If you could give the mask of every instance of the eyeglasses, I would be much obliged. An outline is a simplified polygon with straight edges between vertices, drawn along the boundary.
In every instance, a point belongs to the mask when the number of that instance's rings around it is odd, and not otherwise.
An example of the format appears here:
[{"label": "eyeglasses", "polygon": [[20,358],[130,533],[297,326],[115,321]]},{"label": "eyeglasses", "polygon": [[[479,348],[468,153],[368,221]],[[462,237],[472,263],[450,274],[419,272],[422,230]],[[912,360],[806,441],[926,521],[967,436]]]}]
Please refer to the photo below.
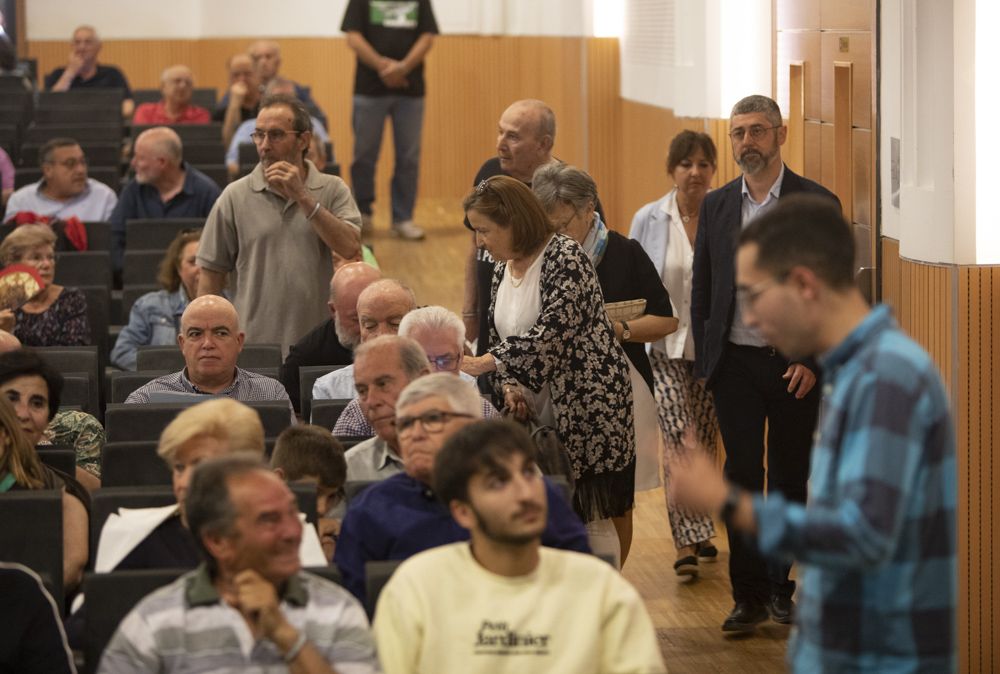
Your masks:
[{"label": "eyeglasses", "polygon": [[757,141],[761,140],[768,131],[782,127],[779,125],[767,127],[758,125],[754,125],[746,129],[739,127],[731,130],[729,134],[730,138],[735,142],[742,142],[747,134],[752,140]]},{"label": "eyeglasses", "polygon": [[87,167],[87,161],[85,157],[81,157],[79,158],[69,158],[58,162],[54,161],[48,161],[44,163],[57,165],[67,169],[68,170],[73,170],[79,166]]},{"label": "eyeglasses", "polygon": [[736,291],[736,299],[741,312],[745,312],[752,307],[763,294],[773,286],[783,283],[785,279],[785,275],[781,275],[783,276],[766,279],[751,286],[737,286]]},{"label": "eyeglasses", "polygon": [[446,422],[452,418],[474,418],[469,414],[449,412],[437,410],[431,410],[420,415],[411,417],[397,417],[396,422],[396,428],[397,434],[401,434],[406,433],[412,430],[416,422],[420,422],[426,432],[431,433],[437,433],[441,432]]},{"label": "eyeglasses", "polygon": [[437,371],[452,371],[458,362],[459,356],[452,354],[446,354],[441,356],[429,357],[427,358],[433,365]]},{"label": "eyeglasses", "polygon": [[296,136],[301,135],[305,131],[288,131],[280,129],[273,129],[268,131],[256,130],[250,134],[251,139],[257,144],[263,143],[266,137],[272,143],[277,143],[282,141],[287,135],[291,134]]}]

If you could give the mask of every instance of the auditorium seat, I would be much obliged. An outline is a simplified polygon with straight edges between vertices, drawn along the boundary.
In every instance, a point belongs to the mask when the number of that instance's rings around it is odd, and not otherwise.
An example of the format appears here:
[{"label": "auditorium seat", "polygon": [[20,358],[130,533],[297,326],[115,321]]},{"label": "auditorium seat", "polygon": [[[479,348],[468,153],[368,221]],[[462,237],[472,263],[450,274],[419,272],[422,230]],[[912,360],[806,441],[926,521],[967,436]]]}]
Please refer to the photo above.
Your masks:
[{"label": "auditorium seat", "polygon": [[40,575],[62,611],[63,583],[63,539],[62,496],[58,490],[19,490],[0,493],[0,541],[0,551],[4,561],[20,563],[30,568]]},{"label": "auditorium seat", "polygon": [[130,219],[126,221],[126,239],[128,248],[134,250],[156,250],[165,251],[176,237],[183,231],[202,229],[205,223],[205,218],[162,218],[160,219]]},{"label": "auditorium seat", "polygon": [[311,408],[310,423],[315,424],[332,431],[333,428],[341,414],[352,399],[326,399],[324,400],[313,400]]},{"label": "auditorium seat", "polygon": [[133,371],[115,371],[110,373],[110,393],[108,397],[110,403],[124,403],[130,394],[140,387],[161,376],[177,371],[177,369],[169,370],[148,369]]},{"label": "auditorium seat", "polygon": [[171,486],[172,471],[157,453],[158,441],[147,441],[106,443],[102,450],[101,464],[102,468],[102,487]]},{"label": "auditorium seat", "polygon": [[299,366],[299,380],[300,412],[303,419],[309,420],[311,416],[312,392],[315,381],[319,378],[331,372],[344,367],[343,365],[315,365],[311,366]]},{"label": "auditorium seat", "polygon": [[[105,423],[107,442],[147,441],[157,440],[163,428],[181,411],[191,405],[183,403],[151,403],[147,404],[108,404],[105,410]],[[252,401],[244,403],[257,411],[264,427],[265,437],[276,437],[292,423],[287,401]],[[192,399],[190,404],[196,404],[199,400]]]}]

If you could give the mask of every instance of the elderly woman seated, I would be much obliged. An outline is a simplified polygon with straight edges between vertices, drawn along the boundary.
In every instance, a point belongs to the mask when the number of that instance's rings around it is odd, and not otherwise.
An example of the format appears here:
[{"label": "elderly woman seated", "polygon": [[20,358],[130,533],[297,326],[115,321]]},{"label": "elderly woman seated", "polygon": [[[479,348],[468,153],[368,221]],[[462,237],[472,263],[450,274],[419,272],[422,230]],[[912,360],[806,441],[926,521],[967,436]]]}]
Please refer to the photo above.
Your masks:
[{"label": "elderly woman seated", "polygon": [[[171,469],[173,490],[177,503],[161,507],[122,510],[110,516],[102,529],[96,555],[95,570],[99,572],[122,569],[165,568],[194,568],[202,561],[198,546],[188,530],[184,512],[184,502],[189,482],[195,466],[207,459],[237,452],[252,452],[262,457],[265,449],[263,427],[257,413],[249,407],[231,399],[215,399],[194,406],[182,412],[165,428],[160,437],[158,453]],[[327,563],[314,528],[306,527],[299,553],[305,566],[323,565]]]},{"label": "elderly woman seated", "polygon": [[35,268],[45,286],[43,290],[18,308],[0,310],[0,329],[12,332],[25,346],[70,346],[87,345],[92,341],[87,315],[87,304],[85,296],[79,289],[63,287],[54,283],[56,268],[55,248],[56,236],[49,226],[37,225],[20,225],[0,243],[0,264],[5,266],[13,264],[24,264]]}]

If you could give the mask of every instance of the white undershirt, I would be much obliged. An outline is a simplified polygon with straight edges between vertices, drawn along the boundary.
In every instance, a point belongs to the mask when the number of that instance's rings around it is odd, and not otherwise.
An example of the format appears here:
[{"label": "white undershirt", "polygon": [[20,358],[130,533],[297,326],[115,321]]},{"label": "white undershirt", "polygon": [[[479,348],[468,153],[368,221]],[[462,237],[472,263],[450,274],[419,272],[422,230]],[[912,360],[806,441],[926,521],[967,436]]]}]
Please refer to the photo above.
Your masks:
[{"label": "white undershirt", "polygon": [[693,334],[690,328],[691,320],[690,309],[692,286],[693,259],[694,253],[676,202],[676,189],[661,207],[667,217],[668,236],[661,276],[670,298],[673,314],[678,320],[678,329],[661,340],[653,343],[651,347],[673,359],[694,360],[695,354],[694,349]]}]

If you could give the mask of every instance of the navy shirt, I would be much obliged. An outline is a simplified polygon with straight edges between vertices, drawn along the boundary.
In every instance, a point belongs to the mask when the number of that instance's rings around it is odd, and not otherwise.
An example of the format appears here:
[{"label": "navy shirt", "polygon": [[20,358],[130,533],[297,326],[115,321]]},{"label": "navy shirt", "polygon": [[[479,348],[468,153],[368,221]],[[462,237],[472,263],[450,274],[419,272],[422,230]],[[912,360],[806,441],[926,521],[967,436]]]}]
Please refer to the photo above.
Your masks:
[{"label": "navy shirt", "polygon": [[[337,542],[334,559],[343,577],[343,585],[364,604],[365,600],[365,564],[369,561],[402,560],[433,547],[469,540],[469,532],[454,520],[448,508],[440,502],[429,487],[404,473],[400,473],[377,483],[366,489],[350,503]],[[563,495],[546,479],[545,484],[548,504],[547,523],[541,542],[544,546],[586,553],[591,552],[585,527]]]},{"label": "navy shirt", "polygon": [[158,190],[155,186],[148,184],[140,184],[134,178],[122,190],[117,204],[110,217],[112,236],[112,263],[116,271],[121,271],[126,241],[126,219],[195,218],[206,218],[210,212],[221,191],[217,184],[210,178],[185,162],[183,166],[186,173],[182,190],[166,203],[162,201]]},{"label": "navy shirt", "polygon": [[[125,76],[119,69],[113,66],[97,65],[95,75],[85,80],[78,75],[71,81],[70,90],[90,88],[119,88],[124,90],[124,99],[132,99],[132,92]],[[61,67],[54,70],[46,76],[44,84],[46,90],[50,90],[63,75],[65,68]]]}]

